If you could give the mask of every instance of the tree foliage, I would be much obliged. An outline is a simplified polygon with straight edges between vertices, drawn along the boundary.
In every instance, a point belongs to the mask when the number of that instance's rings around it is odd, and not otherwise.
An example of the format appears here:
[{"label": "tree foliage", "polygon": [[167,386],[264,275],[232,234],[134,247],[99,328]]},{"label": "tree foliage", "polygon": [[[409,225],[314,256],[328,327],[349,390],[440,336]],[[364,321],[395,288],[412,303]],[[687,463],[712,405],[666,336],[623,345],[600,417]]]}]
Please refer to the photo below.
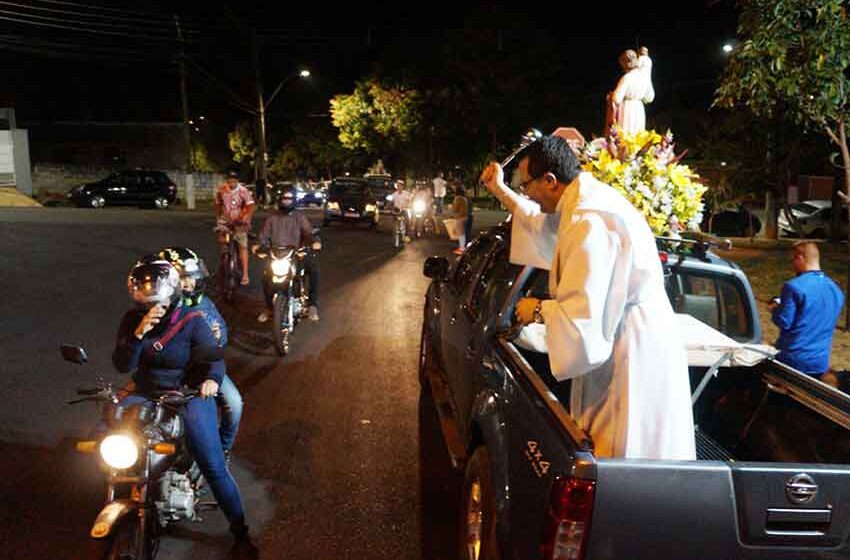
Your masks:
[{"label": "tree foliage", "polygon": [[238,125],[234,131],[228,133],[228,144],[233,156],[234,161],[240,163],[247,160],[254,160],[257,150],[254,131],[250,124],[243,122]]},{"label": "tree foliage", "polygon": [[354,150],[361,149],[371,153],[375,153],[394,148],[409,139],[421,120],[420,109],[421,101],[419,91],[401,86],[386,86],[373,79],[368,79],[357,83],[353,94],[339,94],[330,101],[333,125],[339,129],[339,140],[344,147]]},{"label": "tree foliage", "polygon": [[213,162],[206,147],[201,143],[196,141],[192,143],[191,154],[191,166],[193,171],[208,172],[212,172],[216,171],[217,167]]},{"label": "tree foliage", "polygon": [[[847,12],[847,0],[739,0],[739,21],[738,32],[741,42],[730,59],[716,93],[715,104],[727,108],[743,103],[757,116],[768,117],[782,113],[803,126],[817,130],[828,137],[841,151],[845,175],[844,198],[850,195],[850,153],[847,142],[847,121],[850,114],[850,23]],[[845,329],[850,325],[850,305],[845,318]]]}]

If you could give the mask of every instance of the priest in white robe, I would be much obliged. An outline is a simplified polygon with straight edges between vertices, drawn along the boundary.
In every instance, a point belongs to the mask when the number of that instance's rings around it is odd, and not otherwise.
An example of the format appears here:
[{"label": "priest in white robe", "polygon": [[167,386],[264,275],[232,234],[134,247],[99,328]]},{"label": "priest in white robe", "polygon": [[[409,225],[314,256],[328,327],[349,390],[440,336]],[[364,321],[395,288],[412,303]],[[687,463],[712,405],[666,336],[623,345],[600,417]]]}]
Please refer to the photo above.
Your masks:
[{"label": "priest in white robe", "polygon": [[[550,299],[523,298],[517,305],[517,319],[524,324],[543,323],[552,373],[557,380],[572,379],[570,411],[581,427],[592,437],[596,456],[646,459],[695,460],[694,431],[686,353],[676,328],[675,316],[664,289],[662,268],[652,232],[642,215],[617,191],[581,171],[575,155],[563,139],[549,135],[533,143],[522,155],[519,164],[520,188],[532,201],[526,200],[505,185],[503,171],[498,163],[491,163],[480,176],[483,183],[513,214],[514,239],[545,235],[555,219],[558,229],[553,251],[549,283]],[[540,247],[551,246],[551,241],[541,240]]]}]

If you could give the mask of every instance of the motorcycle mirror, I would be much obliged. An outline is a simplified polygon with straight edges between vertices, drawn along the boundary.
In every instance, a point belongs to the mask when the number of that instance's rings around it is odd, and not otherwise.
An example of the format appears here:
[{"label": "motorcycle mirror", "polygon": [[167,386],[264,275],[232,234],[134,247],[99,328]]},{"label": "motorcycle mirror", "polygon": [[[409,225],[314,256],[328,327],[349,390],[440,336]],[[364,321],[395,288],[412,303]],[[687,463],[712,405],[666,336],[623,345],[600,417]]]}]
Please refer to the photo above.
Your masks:
[{"label": "motorcycle mirror", "polygon": [[61,354],[64,360],[81,365],[88,361],[87,355],[84,349],[80,346],[66,344],[62,344],[60,347]]},{"label": "motorcycle mirror", "polygon": [[423,275],[434,280],[439,280],[445,277],[449,267],[448,261],[445,257],[437,256],[432,256],[427,258],[423,266]]}]

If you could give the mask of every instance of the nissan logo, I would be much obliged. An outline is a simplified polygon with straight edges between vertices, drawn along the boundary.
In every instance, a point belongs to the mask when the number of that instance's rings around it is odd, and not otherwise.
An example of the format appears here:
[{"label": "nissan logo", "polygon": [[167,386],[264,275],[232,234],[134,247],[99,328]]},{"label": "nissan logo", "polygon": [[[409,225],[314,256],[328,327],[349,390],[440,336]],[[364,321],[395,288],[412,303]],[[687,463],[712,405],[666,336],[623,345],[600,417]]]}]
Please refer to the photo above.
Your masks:
[{"label": "nissan logo", "polygon": [[791,502],[795,504],[806,504],[812,502],[816,497],[818,490],[818,486],[810,475],[804,473],[800,473],[790,478],[785,485],[785,489],[786,495]]}]

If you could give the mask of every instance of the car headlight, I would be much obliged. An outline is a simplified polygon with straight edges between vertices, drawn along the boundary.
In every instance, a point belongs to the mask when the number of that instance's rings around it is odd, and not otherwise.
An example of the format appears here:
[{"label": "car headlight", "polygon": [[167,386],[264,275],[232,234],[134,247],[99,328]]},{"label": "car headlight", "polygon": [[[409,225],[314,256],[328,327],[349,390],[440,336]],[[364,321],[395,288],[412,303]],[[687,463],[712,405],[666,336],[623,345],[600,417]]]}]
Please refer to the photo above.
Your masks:
[{"label": "car headlight", "polygon": [[316,193],[315,192],[315,197],[319,199],[324,199],[324,194],[320,192]]},{"label": "car headlight", "polygon": [[328,202],[327,205],[327,209],[330,211],[339,212],[340,210],[339,204],[336,202]]},{"label": "car headlight", "polygon": [[304,198],[305,194],[306,193],[301,192],[297,192],[299,193],[296,193],[296,199],[299,200]]},{"label": "car headlight", "polygon": [[276,276],[283,276],[287,274],[290,269],[291,262],[289,257],[281,259],[271,261],[271,267],[272,273]]},{"label": "car headlight", "polygon": [[366,205],[365,206],[365,212],[368,213],[372,212],[372,213],[376,211],[376,206],[372,204],[368,204]]},{"label": "car headlight", "polygon": [[419,200],[415,200],[413,204],[413,208],[414,212],[420,213],[425,211],[426,205],[424,201],[420,199]]},{"label": "car headlight", "polygon": [[111,467],[118,469],[125,469],[131,467],[137,462],[139,454],[136,442],[130,436],[119,434],[115,434],[107,436],[103,439],[100,445],[100,454],[105,463]]}]

